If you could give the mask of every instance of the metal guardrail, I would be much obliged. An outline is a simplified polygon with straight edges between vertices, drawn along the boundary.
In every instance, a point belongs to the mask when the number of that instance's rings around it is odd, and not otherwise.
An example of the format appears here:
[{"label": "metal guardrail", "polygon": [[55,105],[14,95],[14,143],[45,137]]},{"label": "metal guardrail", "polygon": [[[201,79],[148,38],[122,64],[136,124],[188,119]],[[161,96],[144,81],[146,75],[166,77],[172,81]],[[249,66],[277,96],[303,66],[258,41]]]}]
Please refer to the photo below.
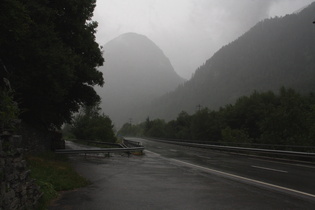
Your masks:
[{"label": "metal guardrail", "polygon": [[180,142],[193,143],[209,145],[227,146],[232,147],[252,148],[276,150],[299,151],[297,152],[315,152],[315,147],[313,146],[290,145],[268,144],[252,143],[230,142],[215,141],[211,141],[201,140],[203,141],[198,140],[178,139],[158,138],[148,138],[146,139],[158,140],[162,140],[176,142]]},{"label": "metal guardrail", "polygon": [[[91,149],[61,149],[55,150],[55,153],[60,154],[85,154],[108,153],[127,153],[128,155],[132,153],[133,152],[143,152],[144,148],[145,147],[141,146],[139,142],[137,142],[126,140],[127,141],[128,141],[130,145],[131,143],[136,146],[128,147],[124,147],[120,144],[110,144],[118,146],[117,145],[121,148],[109,148]],[[95,143],[103,143],[101,142],[92,142]]]},{"label": "metal guardrail", "polygon": [[141,147],[142,146],[140,142],[132,141],[133,140],[128,140],[124,138],[123,139],[123,145],[126,145],[128,147]]},{"label": "metal guardrail", "polygon": [[82,149],[78,150],[68,149],[63,149],[55,150],[55,153],[60,154],[81,154],[98,153],[119,153],[132,152],[143,151],[144,149],[144,147],[131,147],[129,148],[114,148],[96,149]]},{"label": "metal guardrail", "polygon": [[105,145],[112,146],[121,147],[121,145],[117,143],[104,142],[91,140],[87,140],[75,139],[71,139],[70,141],[78,142],[83,141],[87,143],[88,145],[91,144],[96,144]]},{"label": "metal guardrail", "polygon": [[292,151],[280,150],[263,149],[255,148],[238,147],[230,146],[224,146],[216,145],[204,144],[187,142],[169,141],[168,140],[152,139],[150,137],[150,140],[173,144],[185,146],[195,147],[202,148],[213,149],[225,151],[243,152],[252,153],[269,154],[285,156],[294,157],[299,157],[315,159],[315,153],[305,152]]}]

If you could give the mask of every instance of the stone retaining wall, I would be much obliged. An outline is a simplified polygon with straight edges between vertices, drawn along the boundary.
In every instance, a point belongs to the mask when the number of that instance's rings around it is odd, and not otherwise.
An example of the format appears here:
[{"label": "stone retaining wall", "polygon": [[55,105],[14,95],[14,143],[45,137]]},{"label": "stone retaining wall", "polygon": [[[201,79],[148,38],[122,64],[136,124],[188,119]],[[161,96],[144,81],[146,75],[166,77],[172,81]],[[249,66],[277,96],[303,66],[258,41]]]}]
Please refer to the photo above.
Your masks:
[{"label": "stone retaining wall", "polygon": [[34,209],[39,199],[42,195],[39,188],[35,183],[33,179],[30,178],[30,172],[26,165],[26,161],[23,154],[23,149],[17,148],[17,144],[15,140],[19,140],[18,136],[2,135],[0,137],[0,210],[15,209]]}]

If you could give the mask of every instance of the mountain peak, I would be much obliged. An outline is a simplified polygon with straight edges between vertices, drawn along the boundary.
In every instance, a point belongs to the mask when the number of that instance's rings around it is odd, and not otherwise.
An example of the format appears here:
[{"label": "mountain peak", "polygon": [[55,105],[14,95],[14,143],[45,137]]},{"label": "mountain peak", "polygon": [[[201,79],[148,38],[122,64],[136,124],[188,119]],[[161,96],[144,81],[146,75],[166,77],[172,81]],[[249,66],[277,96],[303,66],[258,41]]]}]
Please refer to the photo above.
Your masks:
[{"label": "mountain peak", "polygon": [[134,112],[135,108],[151,102],[153,99],[173,90],[184,81],[174,70],[169,60],[158,46],[146,36],[135,33],[125,33],[115,38],[104,45],[104,55],[106,62],[100,69],[104,73],[105,84],[104,88],[97,88],[97,91],[102,98],[102,102],[101,106],[104,112],[109,115],[116,125],[120,126],[130,118],[137,119],[138,115],[136,116]]},{"label": "mountain peak", "polygon": [[135,38],[135,39],[139,38],[143,38],[148,39],[147,36],[133,32],[128,32],[123,34],[122,34],[115,38],[114,40],[117,39],[130,39]]},{"label": "mountain peak", "polygon": [[145,42],[143,41],[150,42],[152,44],[154,44],[149,38],[144,35],[138,34],[133,32],[129,32],[120,35],[107,43],[106,45],[108,45],[113,42],[115,43],[120,42],[122,44],[133,44],[140,43]]}]

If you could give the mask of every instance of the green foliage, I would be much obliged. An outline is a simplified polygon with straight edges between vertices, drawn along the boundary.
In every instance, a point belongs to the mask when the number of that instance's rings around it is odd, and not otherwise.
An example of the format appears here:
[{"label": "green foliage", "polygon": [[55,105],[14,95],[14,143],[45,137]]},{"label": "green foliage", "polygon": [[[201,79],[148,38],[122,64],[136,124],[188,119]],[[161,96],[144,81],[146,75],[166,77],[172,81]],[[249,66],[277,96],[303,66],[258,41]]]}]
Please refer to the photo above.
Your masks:
[{"label": "green foliage", "polygon": [[90,183],[86,179],[77,174],[70,164],[66,158],[58,156],[53,153],[43,153],[43,154],[28,156],[27,159],[28,164],[31,170],[31,177],[35,179],[38,185],[40,186],[43,193],[43,196],[40,201],[40,209],[46,209],[50,201],[56,197],[60,191],[72,190],[73,189],[85,186]]},{"label": "green foliage", "polygon": [[65,124],[62,129],[62,135],[63,139],[68,140],[75,139],[75,137],[71,130],[72,128],[73,127],[69,124]]},{"label": "green foliage", "polygon": [[158,119],[156,119],[152,121],[145,121],[148,122],[150,126],[146,127],[144,134],[145,136],[149,136],[158,138],[162,138],[166,136],[165,130],[165,126],[166,124],[164,120]]},{"label": "green foliage", "polygon": [[119,131],[118,130],[117,136],[142,136],[144,132],[144,123],[143,123],[139,125],[133,125],[129,123],[125,123]]},{"label": "green foliage", "polygon": [[232,129],[229,127],[225,127],[227,128],[222,129],[221,134],[222,132],[222,142],[235,143],[251,143],[251,141],[248,135],[245,130]]},{"label": "green foliage", "polygon": [[309,129],[311,125],[308,123],[314,123],[314,121],[306,120],[314,114],[311,112],[311,108],[312,104],[310,104],[306,97],[303,97],[295,92],[294,90],[290,89],[281,88],[277,103],[274,107],[269,113],[260,123],[260,127],[263,132],[262,133],[261,140],[265,142],[272,142],[276,144],[296,145],[300,144],[304,144],[303,141],[308,138]]},{"label": "green foliage", "polygon": [[187,112],[181,111],[183,112],[180,112],[177,118],[174,122],[173,124],[175,125],[175,138],[178,139],[190,139],[191,135],[191,131],[190,129],[192,122],[192,118]]},{"label": "green foliage", "polygon": [[91,20],[96,2],[95,0],[72,0],[68,1],[58,0],[53,1],[43,0],[30,0],[26,1],[20,0],[3,0],[0,4],[0,22],[2,30],[0,34],[0,58],[7,68],[1,67],[0,78],[6,77],[10,79],[12,87],[16,92],[16,96],[19,100],[21,109],[26,110],[21,115],[22,119],[29,123],[43,125],[47,128],[55,127],[59,128],[64,122],[70,122],[72,113],[77,112],[81,104],[93,105],[100,100],[92,86],[104,84],[102,73],[97,70],[98,66],[102,65],[104,60],[100,49],[95,40],[95,34],[97,23]]},{"label": "green foliage", "polygon": [[18,119],[20,111],[18,106],[17,102],[14,101],[13,96],[13,92],[8,90],[4,90],[0,89],[0,131],[7,130],[11,130],[15,128],[15,121]]},{"label": "green foliage", "polygon": [[58,194],[54,187],[51,183],[37,180],[37,182],[36,182],[40,188],[43,193],[43,194],[39,201],[37,209],[42,210],[46,210],[50,202],[58,196]]},{"label": "green foliage", "polygon": [[116,142],[116,140],[111,119],[107,116],[103,114],[100,113],[100,109],[98,105],[94,106],[84,106],[82,112],[77,115],[74,119],[73,125],[72,125],[70,130],[73,135],[78,139],[87,140],[93,140],[111,142]]},{"label": "green foliage", "polygon": [[[315,146],[315,98],[314,94],[303,96],[292,89],[287,89],[282,87],[277,95],[270,91],[262,93],[255,92],[249,96],[239,98],[234,105],[228,105],[216,111],[211,111],[206,108],[200,110],[190,116],[185,112],[181,112],[176,119],[166,123],[162,120],[158,119],[154,120],[147,119],[144,123],[140,124],[144,129],[140,136],[180,139],[189,139],[215,142],[216,141],[231,143],[235,144],[240,143],[250,143],[271,144],[288,145]],[[124,135],[129,135],[128,130],[124,129]],[[136,130],[138,126],[134,125],[131,129]]]}]

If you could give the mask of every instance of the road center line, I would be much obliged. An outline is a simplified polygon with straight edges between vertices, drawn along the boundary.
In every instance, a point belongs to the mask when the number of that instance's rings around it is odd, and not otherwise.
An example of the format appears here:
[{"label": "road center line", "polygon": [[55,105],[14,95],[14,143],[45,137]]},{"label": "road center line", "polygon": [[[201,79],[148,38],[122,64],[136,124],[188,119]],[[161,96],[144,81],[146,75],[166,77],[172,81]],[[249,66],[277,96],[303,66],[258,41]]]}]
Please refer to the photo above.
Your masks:
[{"label": "road center line", "polygon": [[[272,160],[263,160],[264,162],[268,162],[280,164],[287,165],[302,167],[315,169],[315,166],[306,165],[294,163],[290,163],[278,161]],[[257,158],[248,158],[254,160],[258,161],[257,160]]]},{"label": "road center line", "polygon": [[263,167],[252,165],[251,167],[265,170],[274,171],[284,173],[288,173],[288,171],[286,171],[275,169]]},{"label": "road center line", "polygon": [[313,199],[315,199],[315,195],[313,194],[308,193],[292,189],[276,185],[260,181],[244,177],[228,173],[212,169],[197,165],[183,161],[175,159],[169,159],[174,162],[175,162],[192,167],[201,169],[201,170],[216,174],[231,178],[233,178],[237,180],[241,180],[246,182],[250,182],[257,185],[262,186],[268,187],[274,189],[275,189],[286,192],[297,194],[297,195],[310,197]]},{"label": "road center line", "polygon": [[[152,154],[153,154],[157,156],[162,156],[160,154],[147,150],[144,151]],[[165,157],[165,159],[166,159],[166,158]]]},{"label": "road center line", "polygon": [[204,156],[196,155],[198,157],[208,159],[214,159],[209,157]]}]

